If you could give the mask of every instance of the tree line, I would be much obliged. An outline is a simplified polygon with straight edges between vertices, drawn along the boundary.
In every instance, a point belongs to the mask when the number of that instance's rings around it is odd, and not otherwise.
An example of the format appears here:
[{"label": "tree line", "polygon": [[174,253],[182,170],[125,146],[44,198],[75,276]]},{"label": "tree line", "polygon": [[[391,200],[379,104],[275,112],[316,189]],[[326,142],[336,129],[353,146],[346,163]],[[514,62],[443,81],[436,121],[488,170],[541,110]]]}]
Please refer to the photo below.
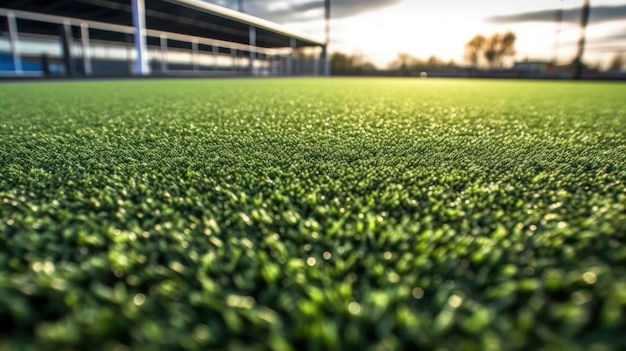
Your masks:
[{"label": "tree line", "polygon": [[[423,71],[451,71],[466,70],[468,67],[475,70],[480,69],[500,70],[513,65],[516,52],[515,46],[517,38],[513,32],[508,31],[504,33],[495,33],[490,36],[480,34],[476,35],[465,44],[464,60],[467,65],[462,65],[452,61],[446,61],[433,55],[426,59],[421,59],[406,53],[399,53],[395,59],[385,69],[403,75],[416,75]],[[360,54],[351,55],[339,52],[330,55],[331,75],[353,75],[370,74],[378,70],[376,66],[367,60]],[[607,71],[612,72],[622,71],[626,66],[626,55],[618,53],[613,58],[609,64]]]},{"label": "tree line", "polygon": [[[483,68],[500,69],[504,67],[508,59],[515,54],[515,47],[516,35],[510,31],[505,33],[496,33],[489,37],[477,35],[468,42],[465,47],[465,60],[474,68]],[[437,70],[441,71],[459,69],[460,65],[453,61],[446,61],[433,55],[426,59],[421,59],[406,53],[399,53],[396,59],[387,66],[387,70],[399,72],[400,74],[407,75],[427,71]],[[376,71],[376,66],[367,60],[360,54],[351,55],[339,52],[333,52],[330,57],[331,75],[358,75]]]},{"label": "tree line", "polygon": [[375,65],[368,61],[360,54],[349,55],[339,52],[331,53],[330,59],[331,75],[359,75],[376,71]]},{"label": "tree line", "polygon": [[510,31],[503,34],[499,33],[495,33],[490,37],[486,37],[482,35],[477,35],[468,42],[465,47],[465,59],[470,63],[473,68],[486,67],[493,69],[503,69],[506,58],[513,58],[516,52],[515,47],[516,35]]}]

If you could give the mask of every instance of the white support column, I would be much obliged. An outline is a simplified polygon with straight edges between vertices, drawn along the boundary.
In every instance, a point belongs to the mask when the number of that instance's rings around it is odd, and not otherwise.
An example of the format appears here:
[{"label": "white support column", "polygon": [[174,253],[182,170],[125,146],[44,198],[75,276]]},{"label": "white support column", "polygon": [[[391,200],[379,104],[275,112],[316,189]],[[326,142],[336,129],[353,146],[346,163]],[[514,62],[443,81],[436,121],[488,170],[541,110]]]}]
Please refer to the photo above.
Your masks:
[{"label": "white support column", "polygon": [[167,73],[168,71],[167,52],[168,48],[167,41],[167,37],[165,34],[161,34],[160,37],[161,62],[161,73]]},{"label": "white support column", "polygon": [[213,64],[213,70],[215,71],[217,70],[218,58],[219,53],[219,49],[216,45],[212,45]]},{"label": "white support column", "polygon": [[75,63],[72,50],[73,42],[73,36],[72,25],[70,21],[64,18],[61,28],[62,51],[63,55],[63,59],[66,71],[66,76],[73,76],[76,74]]},{"label": "white support column", "polygon": [[294,38],[290,38],[290,44],[291,50],[289,58],[288,73],[290,75],[295,75],[295,57],[296,45],[296,41]]},{"label": "white support column", "polygon": [[23,74],[19,44],[18,31],[16,19],[14,12],[9,12],[7,15],[8,26],[10,43],[10,48],[13,58],[14,68],[14,72],[19,75]]},{"label": "white support column", "polygon": [[147,57],[145,23],[145,5],[144,0],[132,0],[132,5],[133,23],[135,30],[135,49],[136,53],[135,72],[138,75],[150,75],[150,68],[148,64]]},{"label": "white support column", "polygon": [[251,26],[249,28],[249,67],[251,75],[256,75],[255,69],[256,47],[256,31],[255,27]]},{"label": "white support column", "polygon": [[89,29],[87,23],[81,22],[80,29],[81,27],[81,39],[83,55],[83,62],[84,72],[86,76],[91,76],[93,72],[92,71],[91,56],[89,38]]},{"label": "white support column", "polygon": [[196,72],[198,71],[198,43],[197,39],[193,39],[192,42],[192,55],[193,67],[193,71]]}]

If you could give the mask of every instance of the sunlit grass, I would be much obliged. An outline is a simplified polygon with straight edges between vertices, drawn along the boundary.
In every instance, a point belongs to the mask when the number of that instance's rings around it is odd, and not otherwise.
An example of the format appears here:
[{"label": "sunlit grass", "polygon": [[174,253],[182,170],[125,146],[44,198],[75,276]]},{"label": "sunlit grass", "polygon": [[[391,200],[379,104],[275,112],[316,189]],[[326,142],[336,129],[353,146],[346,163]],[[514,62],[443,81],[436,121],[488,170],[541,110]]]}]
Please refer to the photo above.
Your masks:
[{"label": "sunlit grass", "polygon": [[0,331],[0,349],[129,347],[133,349],[177,348],[205,350],[209,348],[342,349],[380,348],[498,350],[552,348],[588,350],[591,346],[619,349],[625,347],[626,267],[626,86],[622,84],[413,79],[244,79],[1,85],[0,94],[0,319],[10,326]]}]

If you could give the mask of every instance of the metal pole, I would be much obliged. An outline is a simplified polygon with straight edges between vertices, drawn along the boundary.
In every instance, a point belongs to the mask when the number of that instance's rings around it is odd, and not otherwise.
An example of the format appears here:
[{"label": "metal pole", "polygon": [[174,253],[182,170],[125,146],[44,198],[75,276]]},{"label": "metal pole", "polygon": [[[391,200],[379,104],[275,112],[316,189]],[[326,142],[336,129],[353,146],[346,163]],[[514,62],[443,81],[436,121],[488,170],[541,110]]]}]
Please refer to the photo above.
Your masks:
[{"label": "metal pole", "polygon": [[14,69],[15,74],[19,75],[23,74],[22,66],[20,57],[20,53],[18,33],[18,29],[15,15],[12,11],[7,14],[8,29],[9,31],[10,45],[10,49],[13,57]]},{"label": "metal pole", "polygon": [[132,0],[132,6],[133,24],[135,28],[135,48],[136,52],[135,73],[139,75],[147,75],[151,72],[147,61],[147,57],[145,25],[145,5],[144,0]]},{"label": "metal pole", "polygon": [[73,76],[75,72],[74,65],[74,60],[72,56],[72,49],[71,51],[72,43],[72,28],[71,24],[68,20],[64,20],[60,28],[61,34],[63,56],[63,60],[66,68],[66,75]]},{"label": "metal pole", "polygon": [[276,58],[275,54],[271,54],[268,56],[269,70],[271,76],[275,76],[277,75],[277,71]]},{"label": "metal pole", "polygon": [[285,76],[289,76],[291,71],[291,61],[290,57],[286,56],[283,56],[281,59],[283,63],[283,75]]},{"label": "metal pole", "polygon": [[244,5],[243,0],[238,0],[238,11],[240,12],[244,12]]},{"label": "metal pole", "polygon": [[314,55],[313,73],[315,76],[319,76],[320,74],[319,55]]},{"label": "metal pole", "polygon": [[323,71],[324,69],[323,75],[325,76],[329,76],[330,74],[330,67],[327,50],[327,46],[325,45],[323,46],[322,47],[321,58],[323,62]]},{"label": "metal pole", "polygon": [[254,76],[256,72],[255,71],[255,60],[256,54],[255,50],[256,44],[256,31],[255,27],[251,26],[249,28],[249,64],[250,74]]},{"label": "metal pole", "polygon": [[281,55],[279,58],[280,64],[280,74],[283,76],[287,76],[288,74],[288,61],[286,57]]},{"label": "metal pole", "polygon": [[198,43],[197,39],[193,39],[192,42],[192,56],[193,66],[193,70],[195,73],[198,69]]},{"label": "metal pole", "polygon": [[161,69],[162,73],[167,73],[168,71],[167,53],[168,49],[167,41],[167,37],[165,34],[161,34],[160,37],[161,60]]},{"label": "metal pole", "polygon": [[329,41],[329,34],[330,30],[329,26],[330,18],[330,0],[326,0],[324,1],[325,11],[325,40],[327,45]]},{"label": "metal pole", "polygon": [[83,51],[83,62],[84,72],[86,76],[92,76],[92,70],[91,57],[89,39],[89,29],[87,23],[81,21],[81,39]]},{"label": "metal pole", "polygon": [[219,49],[217,46],[213,45],[212,47],[213,59],[213,70],[216,71],[217,69],[217,65]]},{"label": "metal pole", "polygon": [[583,58],[584,50],[585,46],[586,28],[588,22],[590,10],[590,0],[585,0],[582,8],[581,15],[581,36],[578,43],[578,50],[577,55],[574,62],[574,79],[579,79],[582,77],[583,65],[584,67]]},{"label": "metal pole", "polygon": [[233,70],[237,71],[237,64],[236,55],[237,57],[236,49],[230,48],[232,63],[231,63]]},{"label": "metal pole", "polygon": [[325,43],[322,49],[323,49],[322,53],[324,62],[324,76],[330,76],[330,63],[328,55],[328,47],[330,40],[330,10],[331,12],[330,0],[325,0]]},{"label": "metal pole", "polygon": [[289,63],[288,74],[291,75],[295,75],[295,55],[296,45],[296,41],[294,38],[290,38],[290,44],[291,50],[289,59]]},{"label": "metal pole", "polygon": [[555,39],[553,56],[553,60],[555,64],[556,65],[558,61],[558,56],[559,44],[561,28],[562,24],[563,12],[563,8],[557,10],[555,16],[555,20],[557,23],[557,27],[555,35]]}]

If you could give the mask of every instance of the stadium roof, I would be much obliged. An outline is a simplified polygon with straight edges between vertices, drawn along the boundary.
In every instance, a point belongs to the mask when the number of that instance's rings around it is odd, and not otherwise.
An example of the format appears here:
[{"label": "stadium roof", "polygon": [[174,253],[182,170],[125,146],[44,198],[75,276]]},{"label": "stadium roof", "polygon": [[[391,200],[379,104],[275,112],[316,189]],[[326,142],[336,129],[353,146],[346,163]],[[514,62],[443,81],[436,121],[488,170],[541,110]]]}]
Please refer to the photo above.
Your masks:
[{"label": "stadium roof", "polygon": [[[297,47],[314,46],[323,46],[324,42],[309,35],[287,29],[275,23],[200,0],[145,0],[145,7],[146,29],[151,30],[170,32],[243,44],[249,44],[249,26],[256,27],[256,46],[270,48],[287,47],[291,45],[290,40],[294,39]],[[133,27],[131,0],[3,0],[1,7],[7,9],[107,23]],[[27,22],[19,25],[20,31],[40,31],[45,28],[34,26],[30,29]]]}]

